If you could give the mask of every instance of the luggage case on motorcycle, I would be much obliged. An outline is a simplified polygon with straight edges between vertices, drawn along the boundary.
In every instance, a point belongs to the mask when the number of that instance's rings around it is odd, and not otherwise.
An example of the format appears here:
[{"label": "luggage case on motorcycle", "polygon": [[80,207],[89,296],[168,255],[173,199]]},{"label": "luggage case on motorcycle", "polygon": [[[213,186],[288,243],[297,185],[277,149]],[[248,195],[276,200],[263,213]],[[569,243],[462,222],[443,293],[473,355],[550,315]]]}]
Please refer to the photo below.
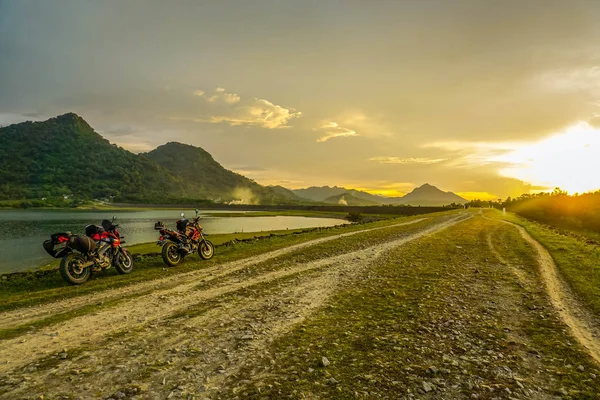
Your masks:
[{"label": "luggage case on motorcycle", "polygon": [[87,236],[77,236],[72,239],[70,246],[71,248],[81,253],[86,254],[93,252],[96,248],[96,242]]},{"label": "luggage case on motorcycle", "polygon": [[101,235],[104,231],[104,230],[101,226],[95,225],[87,225],[85,228],[85,232],[86,236],[91,238],[96,241],[100,240]]},{"label": "luggage case on motorcycle", "polygon": [[176,227],[178,231],[184,233],[189,222],[189,220],[187,219],[182,219],[184,220],[180,220],[176,221]]},{"label": "luggage case on motorcycle", "polygon": [[43,242],[43,247],[48,253],[50,255],[55,258],[62,258],[67,252],[67,248],[70,241],[71,236],[72,236],[71,232],[60,232],[58,233],[52,234],[50,239]]}]

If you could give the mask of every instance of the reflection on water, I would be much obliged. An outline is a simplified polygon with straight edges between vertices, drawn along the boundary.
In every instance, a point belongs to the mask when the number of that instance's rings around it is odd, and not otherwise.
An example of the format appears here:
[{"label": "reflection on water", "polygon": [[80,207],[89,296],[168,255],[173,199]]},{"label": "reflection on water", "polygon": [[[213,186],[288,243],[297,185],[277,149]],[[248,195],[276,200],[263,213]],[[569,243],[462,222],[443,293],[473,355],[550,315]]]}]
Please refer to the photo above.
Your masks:
[{"label": "reflection on water", "polygon": [[[0,210],[0,273],[19,271],[37,267],[53,260],[42,248],[42,242],[48,238],[50,234],[69,230],[74,234],[83,234],[85,226],[89,224],[100,224],[102,219],[109,219],[115,214],[120,231],[128,245],[154,241],[158,236],[153,227],[155,222],[160,220],[168,227],[174,228],[175,221],[180,218],[180,211],[174,210],[108,211],[30,210]],[[232,213],[232,211],[223,211],[201,210],[201,224],[207,234],[215,234],[239,232],[249,232],[331,226],[346,223],[339,219],[284,216],[268,217],[229,217],[207,216],[202,213]],[[186,210],[186,217],[193,217],[195,212]],[[239,213],[249,213],[240,210]]]}]

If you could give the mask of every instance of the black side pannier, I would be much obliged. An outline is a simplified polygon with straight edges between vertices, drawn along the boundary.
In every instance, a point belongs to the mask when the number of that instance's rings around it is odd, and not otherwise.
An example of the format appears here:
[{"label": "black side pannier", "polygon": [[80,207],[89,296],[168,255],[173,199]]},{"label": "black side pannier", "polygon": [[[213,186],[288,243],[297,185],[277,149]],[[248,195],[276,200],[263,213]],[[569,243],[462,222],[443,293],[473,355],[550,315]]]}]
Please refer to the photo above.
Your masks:
[{"label": "black side pannier", "polygon": [[165,228],[164,223],[163,223],[160,221],[159,221],[155,223],[154,228],[156,230],[161,230]]},{"label": "black side pannier", "polygon": [[81,253],[86,254],[94,251],[96,247],[96,242],[89,237],[85,236],[77,236],[72,239],[70,246],[75,250]]},{"label": "black side pannier", "polygon": [[189,221],[188,219],[184,219],[182,220],[178,220],[176,224],[177,230],[181,232],[185,232],[187,225]]},{"label": "black side pannier", "polygon": [[103,229],[101,226],[93,225],[87,225],[85,228],[85,232],[86,236],[91,237],[92,237],[95,235],[100,234],[105,231]]},{"label": "black side pannier", "polygon": [[43,247],[48,253],[50,255],[55,258],[61,258],[68,252],[68,248],[71,236],[72,236],[71,232],[62,232],[58,233],[52,234],[50,239],[43,242]]}]

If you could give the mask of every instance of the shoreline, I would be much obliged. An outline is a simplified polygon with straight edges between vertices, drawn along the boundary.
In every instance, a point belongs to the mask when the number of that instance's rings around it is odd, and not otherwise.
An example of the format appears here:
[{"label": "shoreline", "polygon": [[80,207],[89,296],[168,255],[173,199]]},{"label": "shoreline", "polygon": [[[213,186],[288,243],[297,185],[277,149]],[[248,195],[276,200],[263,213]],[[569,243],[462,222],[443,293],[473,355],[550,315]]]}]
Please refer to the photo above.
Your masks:
[{"label": "shoreline", "polygon": [[[276,230],[248,232],[241,232],[222,234],[208,235],[208,239],[214,244],[216,248],[231,245],[236,243],[249,242],[257,240],[262,240],[277,236],[280,237],[303,233],[313,232],[318,230],[333,229],[353,224],[350,223],[342,224],[325,227],[301,228],[296,229]],[[15,277],[38,276],[43,276],[57,271],[60,264],[60,259],[54,259],[49,262],[37,267],[28,268],[20,271],[4,272],[0,272],[0,280],[4,281],[11,280]],[[124,247],[135,257],[154,255],[160,255],[161,248],[156,245],[156,240],[151,242],[139,243]]]}]

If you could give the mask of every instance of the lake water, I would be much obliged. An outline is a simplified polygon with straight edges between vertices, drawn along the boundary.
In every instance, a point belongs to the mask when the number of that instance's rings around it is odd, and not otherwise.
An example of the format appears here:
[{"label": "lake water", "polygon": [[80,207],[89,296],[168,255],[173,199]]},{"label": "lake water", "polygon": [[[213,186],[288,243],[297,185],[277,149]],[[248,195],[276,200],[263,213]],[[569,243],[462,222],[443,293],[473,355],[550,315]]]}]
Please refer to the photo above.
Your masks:
[{"label": "lake water", "polygon": [[[53,260],[43,249],[42,244],[52,233],[70,231],[74,234],[83,234],[85,226],[89,224],[100,224],[102,219],[109,219],[115,214],[120,233],[125,237],[126,245],[156,241],[159,235],[153,228],[156,221],[163,221],[167,227],[174,229],[176,220],[180,218],[181,211],[173,210],[107,211],[51,210],[1,210],[0,215],[0,273],[22,271],[40,266]],[[252,217],[248,216],[228,217],[209,216],[205,214],[233,213],[230,211],[222,211],[202,210],[200,223],[207,234],[218,234],[240,232],[251,232],[332,226],[347,223],[341,219],[286,216]],[[194,218],[194,211],[183,210],[187,217]]]}]

